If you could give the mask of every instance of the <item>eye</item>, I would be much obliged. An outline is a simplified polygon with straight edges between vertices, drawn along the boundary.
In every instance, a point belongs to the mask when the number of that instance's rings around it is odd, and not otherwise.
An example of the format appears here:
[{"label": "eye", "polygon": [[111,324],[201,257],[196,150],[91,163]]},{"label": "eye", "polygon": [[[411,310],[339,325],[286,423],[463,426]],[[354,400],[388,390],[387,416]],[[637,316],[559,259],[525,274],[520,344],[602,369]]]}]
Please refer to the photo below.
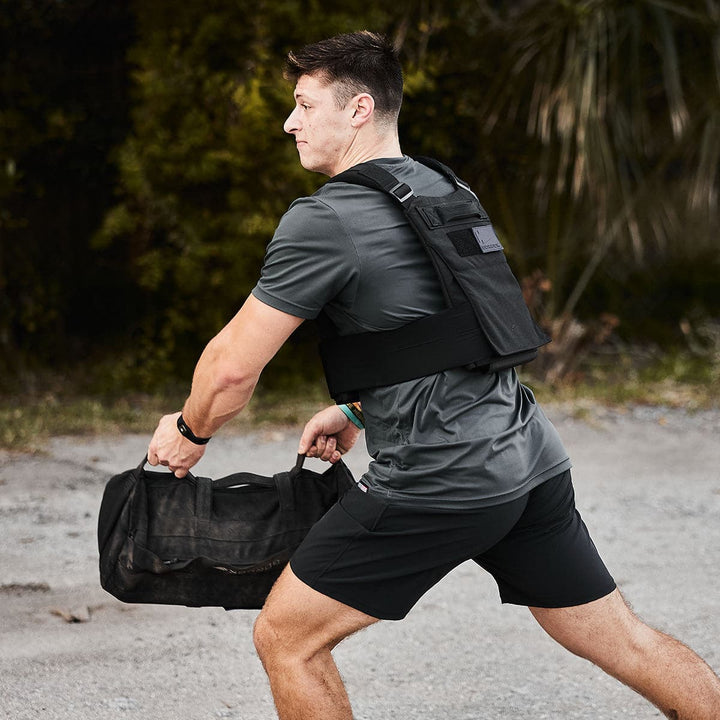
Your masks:
[{"label": "eye", "polygon": [[300,106],[303,110],[307,110],[309,109],[309,105],[305,104],[301,104]]}]

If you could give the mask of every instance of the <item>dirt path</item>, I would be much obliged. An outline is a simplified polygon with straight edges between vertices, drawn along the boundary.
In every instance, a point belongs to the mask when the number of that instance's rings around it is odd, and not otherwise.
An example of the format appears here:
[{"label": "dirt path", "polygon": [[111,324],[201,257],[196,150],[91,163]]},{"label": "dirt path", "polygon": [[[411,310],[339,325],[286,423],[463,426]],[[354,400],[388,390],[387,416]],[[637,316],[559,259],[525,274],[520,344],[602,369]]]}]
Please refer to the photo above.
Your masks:
[{"label": "dirt path", "polygon": [[[24,719],[103,720],[109,718],[270,720],[275,717],[265,679],[252,647],[251,628],[256,612],[124,605],[103,592],[97,581],[95,533],[97,511],[105,481],[114,473],[138,463],[148,438],[128,437],[52,440],[43,456],[0,454],[0,718]],[[610,569],[641,617],[689,643],[718,671],[720,659],[720,410],[689,415],[679,411],[640,408],[626,413],[594,412],[591,421],[572,420],[559,409],[549,411],[573,458],[578,505]],[[347,642],[335,652],[360,720],[407,718],[460,720],[656,718],[661,716],[634,694],[549,641],[522,608],[500,607],[492,580],[467,563],[432,590],[403,623],[381,623]],[[197,471],[215,477],[240,469],[270,474],[292,464],[299,431],[284,429],[253,437],[218,436]],[[358,448],[347,459],[356,476],[361,475],[369,458]]]}]

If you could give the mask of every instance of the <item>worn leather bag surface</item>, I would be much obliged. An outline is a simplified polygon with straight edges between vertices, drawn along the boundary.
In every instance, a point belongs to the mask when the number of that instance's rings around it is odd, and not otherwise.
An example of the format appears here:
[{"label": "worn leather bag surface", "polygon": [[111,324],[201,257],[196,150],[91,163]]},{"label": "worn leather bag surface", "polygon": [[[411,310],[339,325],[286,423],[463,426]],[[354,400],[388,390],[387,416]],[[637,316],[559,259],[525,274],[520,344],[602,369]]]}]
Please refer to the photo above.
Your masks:
[{"label": "worn leather bag surface", "polygon": [[112,477],[106,485],[99,514],[98,531],[101,587],[124,602],[255,609],[261,608],[271,587],[308,531],[354,482],[351,473],[341,461],[321,474],[302,467],[303,456],[298,456],[298,462],[292,470],[267,477],[245,472],[236,473],[215,481],[190,474],[180,480],[168,472],[145,470],[146,459],[137,467]]}]

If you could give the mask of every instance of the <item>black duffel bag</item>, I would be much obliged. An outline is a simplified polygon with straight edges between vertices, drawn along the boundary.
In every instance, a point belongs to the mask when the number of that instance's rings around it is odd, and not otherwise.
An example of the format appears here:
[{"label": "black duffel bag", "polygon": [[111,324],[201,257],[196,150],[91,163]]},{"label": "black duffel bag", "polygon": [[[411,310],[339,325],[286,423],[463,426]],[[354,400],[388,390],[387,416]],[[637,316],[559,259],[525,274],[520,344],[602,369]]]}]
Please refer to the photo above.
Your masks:
[{"label": "black duffel bag", "polygon": [[99,514],[98,533],[101,586],[123,602],[254,609],[261,608],[273,584],[308,531],[354,482],[351,473],[340,461],[321,474],[301,467],[305,456],[298,456],[297,464],[292,470],[267,477],[245,472],[236,473],[215,481],[190,474],[180,480],[169,472],[145,470],[147,457],[138,467],[114,476],[106,485]]}]

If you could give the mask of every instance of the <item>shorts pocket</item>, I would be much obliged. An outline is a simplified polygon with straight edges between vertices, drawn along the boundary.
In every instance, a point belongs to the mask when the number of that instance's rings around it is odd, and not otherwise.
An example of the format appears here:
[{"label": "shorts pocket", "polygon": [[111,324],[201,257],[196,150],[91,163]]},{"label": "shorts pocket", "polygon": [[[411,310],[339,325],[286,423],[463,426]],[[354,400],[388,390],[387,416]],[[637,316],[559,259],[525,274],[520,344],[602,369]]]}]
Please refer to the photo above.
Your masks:
[{"label": "shorts pocket", "polygon": [[373,531],[387,509],[388,505],[384,500],[378,497],[373,492],[365,492],[355,486],[343,495],[339,502],[340,505],[347,514],[367,531]]}]

